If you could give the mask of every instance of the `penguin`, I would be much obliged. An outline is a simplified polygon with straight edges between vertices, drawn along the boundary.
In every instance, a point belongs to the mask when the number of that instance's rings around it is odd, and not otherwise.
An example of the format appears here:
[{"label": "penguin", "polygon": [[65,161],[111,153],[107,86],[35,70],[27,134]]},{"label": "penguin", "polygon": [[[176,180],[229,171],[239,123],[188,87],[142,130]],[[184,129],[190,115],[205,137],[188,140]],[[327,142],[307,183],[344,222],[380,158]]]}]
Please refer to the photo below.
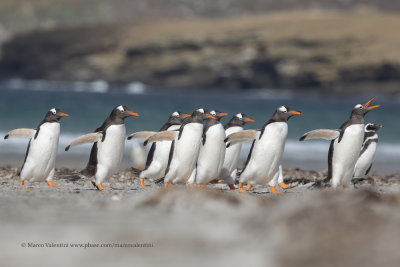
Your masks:
[{"label": "penguin", "polygon": [[8,139],[14,137],[30,138],[23,165],[19,174],[20,178],[20,186],[24,186],[26,181],[33,182],[46,180],[48,187],[57,187],[52,181],[54,176],[55,164],[58,148],[60,132],[60,119],[69,115],[60,111],[58,108],[51,108],[46,114],[44,118],[36,129],[28,129],[24,128],[11,131],[3,138]]},{"label": "penguin", "polygon": [[[288,119],[295,115],[299,115],[303,113],[293,110],[286,106],[278,107],[270,119],[265,123],[261,130],[246,130],[229,135],[226,140],[227,147],[238,143],[253,140],[252,146],[249,153],[245,166],[239,177],[239,183],[238,190],[243,193],[247,191],[243,188],[244,183],[257,184],[266,185],[277,173],[281,164],[286,139],[288,130]],[[276,193],[278,192],[275,187],[270,187],[271,193]]]},{"label": "penguin", "polygon": [[370,172],[372,166],[372,162],[375,155],[376,150],[378,141],[378,137],[377,132],[383,125],[374,123],[367,123],[364,128],[364,138],[360,154],[358,159],[356,163],[353,177],[358,178],[362,178]]},{"label": "penguin", "polygon": [[[143,171],[139,175],[142,188],[147,188],[144,184],[144,178],[159,179],[164,177],[168,162],[168,159],[172,141],[161,141],[156,143],[152,143],[147,158],[145,167]],[[191,115],[178,111],[174,111],[168,119],[166,123],[161,127],[160,131],[174,131],[179,130],[183,120]],[[128,136],[128,141],[138,135],[136,133]]]},{"label": "penguin", "polygon": [[[225,152],[224,162],[219,176],[223,181],[229,185],[233,185],[236,179],[237,167],[238,162],[242,145],[241,143],[228,147]],[[238,113],[232,117],[230,121],[224,126],[225,131],[225,135],[227,136],[233,133],[242,131],[245,124],[249,122],[254,122],[254,120],[248,117],[243,113]]]},{"label": "penguin", "polygon": [[163,131],[153,135],[146,140],[145,143],[149,143],[169,140],[173,140],[171,147],[166,171],[164,181],[165,188],[169,188],[172,184],[183,183],[187,183],[190,177],[195,175],[196,164],[200,149],[203,131],[203,120],[210,118],[217,119],[211,115],[204,109],[200,108],[195,110],[190,117],[184,120],[178,131]]},{"label": "penguin", "polygon": [[342,124],[340,128],[336,130],[326,129],[318,129],[305,133],[300,139],[300,141],[321,138],[321,139],[330,140],[331,142],[328,154],[328,175],[327,180],[331,180],[331,185],[335,190],[340,184],[345,189],[347,188],[352,176],[353,176],[356,163],[359,157],[364,138],[364,116],[370,111],[380,106],[378,105],[370,106],[374,98],[373,98],[364,104],[359,104],[355,105],[351,112],[350,118],[346,122]]},{"label": "penguin", "polygon": [[120,105],[113,109],[111,113],[101,126],[92,133],[81,136],[71,142],[65,149],[66,151],[75,146],[85,143],[94,143],[91,150],[89,160],[86,167],[81,173],[86,176],[94,177],[92,184],[99,190],[109,189],[103,187],[103,182],[115,173],[119,167],[123,156],[126,132],[124,121],[127,117],[134,116],[139,116],[138,114],[131,111],[125,106]]},{"label": "penguin", "polygon": [[[226,148],[224,141],[226,137],[224,128],[220,122],[221,118],[227,116],[227,113],[223,113],[217,110],[212,110],[209,114],[215,118],[207,118],[205,126],[203,132],[202,141],[199,154],[197,161],[196,168],[195,182],[196,182],[198,187],[205,188],[206,184],[219,177],[224,161]],[[193,185],[194,181],[188,181],[189,185]],[[229,184],[231,189],[235,189],[233,184]]]}]

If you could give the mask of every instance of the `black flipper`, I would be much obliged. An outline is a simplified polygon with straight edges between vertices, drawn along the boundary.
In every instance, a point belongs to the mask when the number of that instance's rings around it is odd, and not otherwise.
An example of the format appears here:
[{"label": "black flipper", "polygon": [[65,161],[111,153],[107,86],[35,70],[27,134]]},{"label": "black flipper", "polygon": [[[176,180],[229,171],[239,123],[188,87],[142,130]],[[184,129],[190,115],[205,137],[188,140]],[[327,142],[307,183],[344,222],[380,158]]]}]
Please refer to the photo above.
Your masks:
[{"label": "black flipper", "polygon": [[148,168],[151,164],[153,160],[154,155],[156,147],[156,143],[153,143],[149,152],[146,162],[145,169],[143,170],[147,170]]},{"label": "black flipper", "polygon": [[169,155],[167,168],[166,169],[165,174],[166,176],[169,171],[170,167],[170,166],[172,159],[174,151],[175,141],[176,140],[172,141]]},{"label": "black flipper", "polygon": [[371,163],[365,174],[365,175],[369,174],[370,171],[372,167],[372,163]]},{"label": "black flipper", "polygon": [[90,177],[95,175],[97,170],[97,162],[98,164],[97,155],[98,150],[97,146],[97,142],[93,144],[90,155],[89,161],[86,167],[82,172],[83,175]]},{"label": "black flipper", "polygon": [[26,162],[27,157],[29,153],[31,141],[31,138],[30,141],[29,141],[25,156],[23,164],[19,173],[18,174],[19,177],[21,173],[23,168],[24,168],[24,166]]}]

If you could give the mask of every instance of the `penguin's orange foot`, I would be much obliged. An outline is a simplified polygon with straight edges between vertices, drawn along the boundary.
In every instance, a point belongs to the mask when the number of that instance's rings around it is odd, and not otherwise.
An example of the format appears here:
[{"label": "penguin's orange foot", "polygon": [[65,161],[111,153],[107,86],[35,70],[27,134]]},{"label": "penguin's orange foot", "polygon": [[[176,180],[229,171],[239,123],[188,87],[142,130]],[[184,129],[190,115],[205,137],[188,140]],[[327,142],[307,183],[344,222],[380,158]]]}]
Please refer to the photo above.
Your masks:
[{"label": "penguin's orange foot", "polygon": [[240,182],[238,188],[239,192],[242,193],[246,193],[246,191],[243,187],[243,183]]},{"label": "penguin's orange foot", "polygon": [[207,188],[207,185],[205,184],[197,184],[198,189],[199,188],[204,188],[202,189]]},{"label": "penguin's orange foot", "polygon": [[20,184],[19,184],[22,188],[22,186],[26,186],[24,183],[24,181],[20,181]]},{"label": "penguin's orange foot", "polygon": [[142,188],[145,189],[146,187],[144,183],[144,178],[140,178],[140,183]]},{"label": "penguin's orange foot", "polygon": [[195,189],[195,185],[193,183],[189,183],[191,184],[188,184],[188,187],[192,189]]},{"label": "penguin's orange foot", "polygon": [[54,185],[52,181],[47,181],[47,184],[49,187],[53,187],[58,188],[58,186]]},{"label": "penguin's orange foot", "polygon": [[290,186],[283,182],[280,182],[279,185],[282,189],[287,189],[296,187],[296,185],[292,185]]},{"label": "penguin's orange foot", "polygon": [[111,190],[111,188],[106,188],[102,186],[104,185],[101,184],[99,184],[95,187],[99,190]]},{"label": "penguin's orange foot", "polygon": [[275,186],[269,186],[269,188],[272,194],[282,194],[282,192],[279,192],[276,188]]},{"label": "penguin's orange foot", "polygon": [[230,190],[235,190],[236,189],[234,185],[232,184],[227,185],[229,186]]},{"label": "penguin's orange foot", "polygon": [[247,184],[247,191],[249,191],[253,189],[253,186],[251,184]]},{"label": "penguin's orange foot", "polygon": [[210,181],[211,184],[215,184],[219,183],[219,180],[218,179],[214,179]]},{"label": "penguin's orange foot", "polygon": [[168,182],[164,182],[164,188],[167,189],[171,188],[171,184]]}]

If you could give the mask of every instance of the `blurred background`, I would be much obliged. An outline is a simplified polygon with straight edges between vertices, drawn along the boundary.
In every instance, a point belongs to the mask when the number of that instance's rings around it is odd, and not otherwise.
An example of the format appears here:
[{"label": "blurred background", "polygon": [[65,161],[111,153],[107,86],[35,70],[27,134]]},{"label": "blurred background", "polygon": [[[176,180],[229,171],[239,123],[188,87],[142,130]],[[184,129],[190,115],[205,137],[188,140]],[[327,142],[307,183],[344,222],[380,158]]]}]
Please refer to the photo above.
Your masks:
[{"label": "blurred background", "polygon": [[[296,140],[305,132],[317,128],[338,128],[348,117],[354,104],[367,102],[373,95],[382,107],[366,115],[366,122],[384,123],[384,128],[379,132],[380,142],[373,170],[391,172],[399,170],[400,145],[398,120],[400,96],[400,2],[392,0],[261,0],[246,1],[242,0],[148,0],[144,1],[118,0],[1,0],[0,6],[0,136],[12,129],[24,127],[35,128],[48,109],[58,107],[71,116],[62,120],[62,131],[58,167],[82,167],[89,154],[88,145],[68,152],[62,150],[73,137],[95,130],[116,105],[124,104],[141,115],[137,118],[130,118],[126,121],[128,133],[143,130],[158,130],[172,112],[178,110],[190,113],[196,108],[218,109],[233,115],[242,111],[257,121],[246,128],[260,128],[279,105],[286,105],[302,111],[303,115],[290,120],[288,140],[284,157],[285,167],[322,170],[326,168],[329,142],[315,142],[301,143]],[[0,140],[0,165],[20,166],[23,159],[28,140]],[[128,140],[124,167],[129,167],[129,152],[133,143]],[[243,151],[244,158],[249,145]]]}]

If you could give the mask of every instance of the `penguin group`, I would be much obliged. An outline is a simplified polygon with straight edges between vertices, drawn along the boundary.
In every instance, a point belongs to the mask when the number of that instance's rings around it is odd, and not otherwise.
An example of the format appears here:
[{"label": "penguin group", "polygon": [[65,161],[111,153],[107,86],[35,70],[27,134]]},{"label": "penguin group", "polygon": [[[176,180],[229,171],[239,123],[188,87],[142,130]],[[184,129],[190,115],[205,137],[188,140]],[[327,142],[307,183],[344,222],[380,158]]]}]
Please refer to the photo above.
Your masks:
[{"label": "penguin group", "polygon": [[[143,131],[132,133],[126,138],[125,119],[140,116],[125,106],[121,105],[114,108],[101,126],[91,132],[75,139],[65,148],[65,152],[79,145],[88,143],[92,144],[87,165],[81,173],[85,176],[91,178],[92,185],[99,190],[108,190],[103,184],[118,171],[123,155],[126,139],[130,140],[136,139],[150,148],[143,167],[139,173],[139,180],[142,188],[146,188],[145,181],[163,182],[166,189],[176,184],[184,184],[192,188],[196,187],[203,188],[210,184],[224,184],[231,189],[244,193],[257,185],[268,186],[271,193],[281,194],[277,187],[284,189],[292,188],[283,182],[282,161],[288,130],[288,119],[303,114],[286,106],[279,106],[260,129],[243,129],[246,124],[255,121],[243,113],[235,114],[224,126],[220,120],[229,114],[215,109],[210,111],[200,107],[189,114],[178,111],[174,111],[159,131]],[[347,188],[352,177],[363,177],[369,173],[375,153],[378,139],[377,132],[383,125],[372,123],[364,124],[364,116],[379,105],[371,106],[373,98],[364,104],[356,104],[351,112],[350,117],[339,129],[318,129],[305,133],[299,140],[322,139],[331,141],[328,156],[328,179],[334,189],[340,186]],[[53,182],[54,172],[60,134],[60,119],[69,115],[56,108],[51,108],[36,129],[19,128],[8,132],[4,139],[17,137],[28,138],[29,142],[20,173],[20,186],[26,186],[25,182],[46,181],[49,187],[57,187]],[[243,142],[251,142],[251,147],[243,169],[237,168]]]}]

